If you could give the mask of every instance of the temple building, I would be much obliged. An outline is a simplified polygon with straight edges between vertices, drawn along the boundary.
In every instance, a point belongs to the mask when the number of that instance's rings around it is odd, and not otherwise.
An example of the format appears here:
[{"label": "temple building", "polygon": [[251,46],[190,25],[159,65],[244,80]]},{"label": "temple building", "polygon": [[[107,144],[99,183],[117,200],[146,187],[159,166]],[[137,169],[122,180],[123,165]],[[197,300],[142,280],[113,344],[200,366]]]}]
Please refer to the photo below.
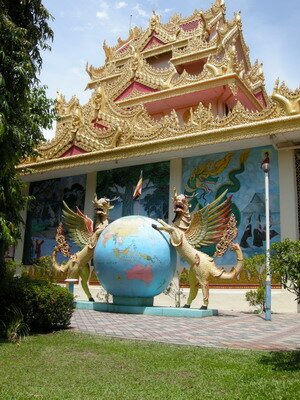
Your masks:
[{"label": "temple building", "polygon": [[[239,232],[237,239],[246,257],[265,252],[266,237],[264,189],[264,174],[260,166],[266,155],[270,161],[270,199],[271,243],[286,238],[299,239],[300,129],[300,88],[293,91],[277,79],[271,96],[266,93],[262,63],[251,62],[248,48],[243,37],[241,15],[237,12],[231,20],[227,20],[224,0],[217,0],[208,11],[195,11],[189,18],[175,14],[165,24],[154,11],[147,29],[132,28],[126,40],[120,39],[114,47],[103,44],[106,60],[103,66],[97,67],[87,64],[87,87],[91,92],[90,101],[82,106],[75,95],[68,101],[58,92],[56,104],[58,116],[55,138],[39,145],[37,159],[26,159],[18,168],[23,180],[28,183],[28,193],[36,197],[24,214],[26,225],[23,239],[16,249],[16,256],[27,264],[42,256],[51,254],[55,241],[55,232],[61,217],[62,199],[72,208],[77,206],[93,219],[94,213],[92,202],[94,195],[110,197],[119,196],[110,215],[112,220],[128,214],[139,214],[171,221],[174,215],[172,205],[173,188],[193,197],[190,203],[192,212],[211,202],[225,190],[232,196],[233,210],[237,219]],[[239,309],[244,292],[255,285],[244,273],[237,282],[213,282],[212,307],[218,307],[218,297],[232,309]],[[272,306],[275,311],[297,311],[297,306],[293,296],[274,284]],[[133,191],[143,170],[142,195],[138,201],[132,201]],[[217,263],[230,269],[235,262],[235,256],[229,252]],[[179,260],[182,286],[185,284],[186,265]]]}]

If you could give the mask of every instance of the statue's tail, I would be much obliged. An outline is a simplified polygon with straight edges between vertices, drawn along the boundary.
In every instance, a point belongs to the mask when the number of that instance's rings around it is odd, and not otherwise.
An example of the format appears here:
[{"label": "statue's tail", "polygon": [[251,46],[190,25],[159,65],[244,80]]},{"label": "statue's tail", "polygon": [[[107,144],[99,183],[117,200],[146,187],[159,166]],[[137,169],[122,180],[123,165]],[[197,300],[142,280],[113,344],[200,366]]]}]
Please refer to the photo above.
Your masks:
[{"label": "statue's tail", "polygon": [[234,251],[235,249],[237,259],[237,263],[235,267],[230,272],[226,272],[224,269],[219,277],[219,278],[224,279],[232,279],[236,277],[241,271],[243,267],[244,263],[243,254],[239,245],[237,244],[238,243],[234,244]]},{"label": "statue's tail", "polygon": [[68,269],[68,263],[67,263],[63,265],[59,265],[56,260],[56,256],[59,251],[60,251],[58,247],[56,246],[53,251],[51,256],[52,264],[53,268],[57,271],[59,272],[63,272],[63,273],[67,271]]},{"label": "statue's tail", "polygon": [[54,249],[51,256],[52,262],[52,264],[56,271],[61,272],[65,272],[67,271],[69,267],[69,263],[67,263],[63,265],[59,265],[56,260],[56,254],[60,252],[65,256],[70,258],[71,254],[69,250],[69,246],[66,240],[62,223],[60,223],[57,228],[56,236],[56,240],[57,244]]}]

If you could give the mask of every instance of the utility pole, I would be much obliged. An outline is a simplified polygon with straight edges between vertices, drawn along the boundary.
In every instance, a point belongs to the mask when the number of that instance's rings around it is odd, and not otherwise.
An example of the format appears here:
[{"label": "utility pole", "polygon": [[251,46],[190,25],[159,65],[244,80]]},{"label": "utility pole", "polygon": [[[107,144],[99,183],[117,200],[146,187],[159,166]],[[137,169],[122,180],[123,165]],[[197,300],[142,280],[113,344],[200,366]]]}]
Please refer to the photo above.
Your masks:
[{"label": "utility pole", "polygon": [[265,321],[271,321],[271,282],[270,259],[270,215],[269,192],[269,175],[270,167],[269,152],[265,152],[265,157],[261,165],[261,167],[264,173],[265,179],[265,211],[266,219],[265,217],[266,227],[266,271],[265,292]]}]

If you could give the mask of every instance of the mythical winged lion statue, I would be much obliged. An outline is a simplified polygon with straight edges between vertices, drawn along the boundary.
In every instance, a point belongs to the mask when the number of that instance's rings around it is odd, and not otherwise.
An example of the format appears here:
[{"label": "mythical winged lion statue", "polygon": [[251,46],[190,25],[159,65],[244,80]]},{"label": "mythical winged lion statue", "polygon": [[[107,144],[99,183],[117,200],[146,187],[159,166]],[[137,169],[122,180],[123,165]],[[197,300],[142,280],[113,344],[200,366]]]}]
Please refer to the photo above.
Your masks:
[{"label": "mythical winged lion statue", "polygon": [[[77,212],[72,211],[63,201],[63,221],[69,232],[70,236],[74,243],[82,249],[74,254],[70,253],[68,244],[64,235],[62,222],[58,228],[56,238],[57,244],[52,253],[52,264],[55,269],[60,272],[67,272],[69,278],[81,278],[81,285],[89,300],[94,301],[87,284],[90,272],[89,262],[91,261],[98,238],[101,233],[109,223],[108,217],[110,210],[114,207],[111,203],[118,198],[111,199],[105,198],[97,199],[96,193],[93,202],[97,218],[95,229],[92,219],[83,214],[77,207]],[[66,264],[59,265],[56,260],[56,256],[59,251],[65,256],[70,257]]]},{"label": "mythical winged lion statue", "polygon": [[[152,226],[156,229],[165,231],[169,233],[171,243],[182,257],[190,266],[189,276],[190,290],[187,303],[184,307],[189,308],[192,302],[196,297],[200,286],[201,286],[203,295],[203,304],[201,309],[207,309],[209,298],[209,276],[218,277],[221,279],[231,279],[237,276],[243,267],[243,254],[238,244],[233,242],[237,234],[236,221],[234,216],[231,211],[231,197],[226,198],[226,192],[222,193],[216,200],[190,215],[189,211],[188,196],[181,194],[178,195],[175,187],[173,200],[175,216],[172,225],[167,224],[162,219],[157,219],[161,226]],[[213,244],[218,244],[214,256],[222,256],[228,248],[235,251],[237,259],[237,263],[231,272],[226,272],[224,268],[220,269],[216,265],[213,258],[197,249],[197,248]]]}]

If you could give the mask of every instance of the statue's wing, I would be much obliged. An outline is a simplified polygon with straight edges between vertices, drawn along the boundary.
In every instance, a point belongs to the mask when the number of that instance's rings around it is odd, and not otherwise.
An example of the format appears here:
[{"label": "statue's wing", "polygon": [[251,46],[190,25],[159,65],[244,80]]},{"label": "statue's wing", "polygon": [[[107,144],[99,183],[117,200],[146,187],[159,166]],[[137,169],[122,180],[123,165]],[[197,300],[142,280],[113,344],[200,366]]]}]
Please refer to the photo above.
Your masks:
[{"label": "statue's wing", "polygon": [[64,201],[63,204],[63,208],[62,213],[63,221],[65,225],[68,229],[71,238],[78,246],[83,247],[88,244],[90,239],[93,234],[93,222],[90,218],[85,215],[77,208],[77,212],[72,211]]},{"label": "statue's wing", "polygon": [[191,223],[185,234],[188,241],[193,247],[207,246],[218,242],[221,238],[229,220],[231,213],[231,197],[225,198],[228,191],[225,191],[214,201],[192,215]]}]

